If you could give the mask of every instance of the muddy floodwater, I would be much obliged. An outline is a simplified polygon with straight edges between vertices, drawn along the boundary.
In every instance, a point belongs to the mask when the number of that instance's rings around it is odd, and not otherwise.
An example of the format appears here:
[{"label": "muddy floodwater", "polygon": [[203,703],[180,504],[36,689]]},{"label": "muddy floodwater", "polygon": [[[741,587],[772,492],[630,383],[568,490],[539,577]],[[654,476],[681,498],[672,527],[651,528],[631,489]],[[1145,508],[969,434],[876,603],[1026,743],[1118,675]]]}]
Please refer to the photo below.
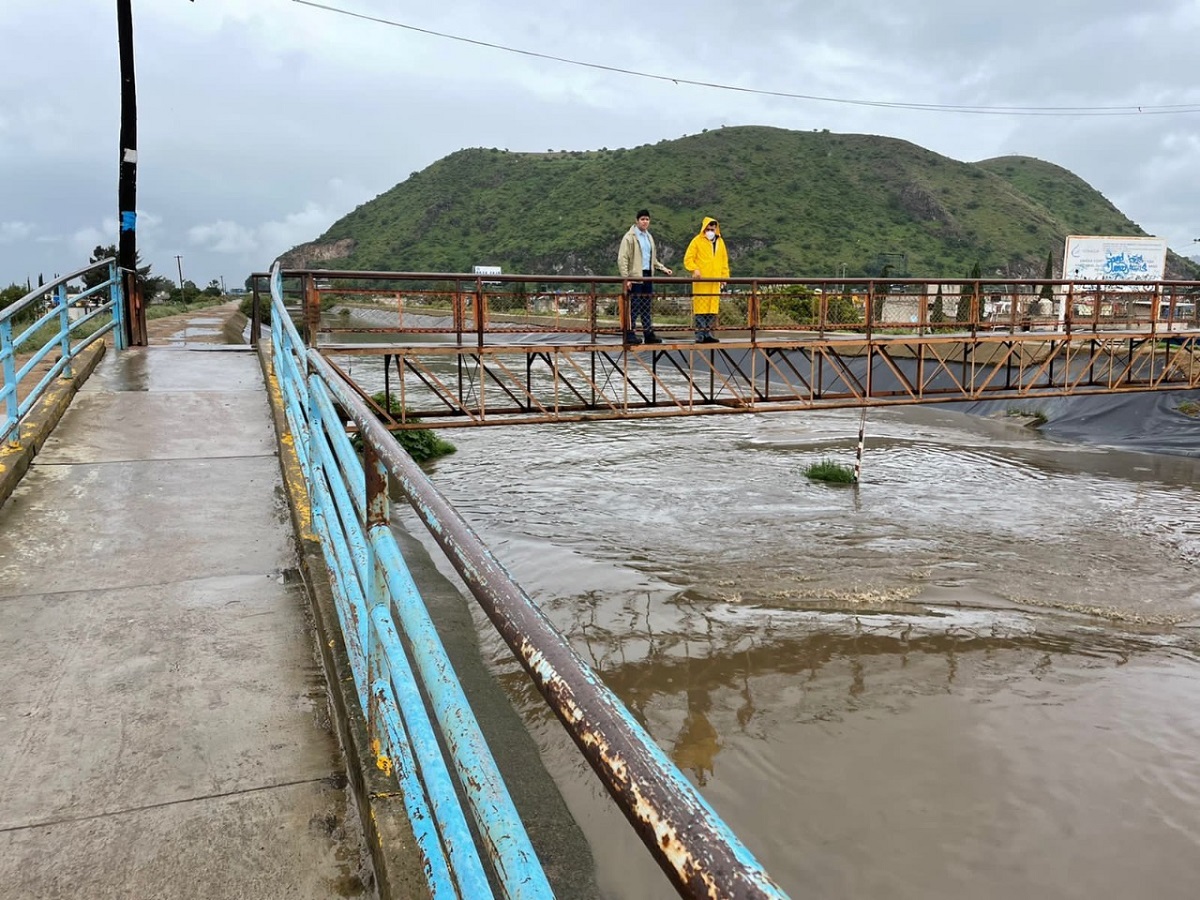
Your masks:
[{"label": "muddy floodwater", "polygon": [[[809,483],[803,468],[824,458],[851,463],[860,414],[847,411],[450,431],[460,452],[431,466],[431,477],[791,897],[845,898],[1196,898],[1200,886],[1200,460],[1059,441],[1014,423],[928,407],[871,412],[862,484],[851,488]],[[602,896],[617,900],[676,896],[472,601],[483,655],[518,710],[591,847]],[[396,508],[395,523],[431,544],[410,510]]]}]

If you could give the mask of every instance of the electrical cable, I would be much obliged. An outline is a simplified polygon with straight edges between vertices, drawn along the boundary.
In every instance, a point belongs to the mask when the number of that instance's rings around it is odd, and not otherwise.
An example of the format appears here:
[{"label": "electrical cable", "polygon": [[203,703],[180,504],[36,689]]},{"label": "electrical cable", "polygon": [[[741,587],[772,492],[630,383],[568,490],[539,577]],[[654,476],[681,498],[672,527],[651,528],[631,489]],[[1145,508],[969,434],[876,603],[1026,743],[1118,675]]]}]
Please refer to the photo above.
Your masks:
[{"label": "electrical cable", "polygon": [[329,12],[430,36],[472,45],[585,68],[684,85],[771,97],[876,108],[963,114],[1021,116],[1128,116],[1200,113],[1200,104],[1040,107],[939,104],[842,98],[754,88],[664,75],[597,63],[583,61],[432,30],[308,0],[292,0],[296,3]]}]

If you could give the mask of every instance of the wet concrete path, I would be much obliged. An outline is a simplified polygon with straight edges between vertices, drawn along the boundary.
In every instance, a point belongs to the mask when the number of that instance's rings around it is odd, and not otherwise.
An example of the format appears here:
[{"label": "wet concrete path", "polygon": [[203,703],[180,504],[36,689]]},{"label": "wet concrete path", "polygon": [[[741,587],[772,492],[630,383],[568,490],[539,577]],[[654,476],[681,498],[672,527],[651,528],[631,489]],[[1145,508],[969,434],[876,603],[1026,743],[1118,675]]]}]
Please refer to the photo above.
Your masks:
[{"label": "wet concrete path", "polygon": [[[313,648],[306,595],[295,576],[296,556],[274,445],[270,412],[257,359],[248,349],[213,345],[193,350],[181,344],[107,354],[0,513],[0,898],[317,898],[373,895],[355,810],[348,801],[344,763],[328,719],[324,680]],[[181,332],[187,341],[214,330],[198,319]]]}]

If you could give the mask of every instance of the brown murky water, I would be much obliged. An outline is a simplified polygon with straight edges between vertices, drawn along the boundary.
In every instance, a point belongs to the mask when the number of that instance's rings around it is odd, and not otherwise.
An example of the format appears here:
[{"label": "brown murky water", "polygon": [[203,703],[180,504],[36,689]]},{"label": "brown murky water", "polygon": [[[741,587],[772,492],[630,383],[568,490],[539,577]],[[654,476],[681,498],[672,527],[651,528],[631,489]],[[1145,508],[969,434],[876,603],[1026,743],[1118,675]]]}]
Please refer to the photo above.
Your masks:
[{"label": "brown murky water", "polygon": [[[863,484],[844,488],[808,483],[802,469],[822,457],[851,462],[859,415],[852,411],[450,432],[460,452],[434,465],[433,479],[786,890],[794,897],[1192,898],[1200,889],[1200,533],[1196,487],[1200,461],[1062,444],[1009,423],[914,407],[870,415]],[[545,761],[592,845],[604,897],[630,900],[676,896],[481,615],[475,612],[485,654],[539,743]],[[398,521],[425,539],[412,514],[398,510]]]},{"label": "brown murky water", "polygon": [[[827,456],[849,461],[858,416],[847,413],[455,432],[460,453],[437,464],[434,479],[759,858],[792,896],[870,897],[1194,897],[1200,883],[1200,641],[1187,623],[1200,615],[1200,529],[1196,522],[1196,461],[1063,446],[1011,425],[915,409],[872,416],[864,481],[857,489],[809,484],[800,472],[807,463]],[[479,619],[485,646],[592,844],[605,897],[666,898],[674,895],[504,649]]]}]

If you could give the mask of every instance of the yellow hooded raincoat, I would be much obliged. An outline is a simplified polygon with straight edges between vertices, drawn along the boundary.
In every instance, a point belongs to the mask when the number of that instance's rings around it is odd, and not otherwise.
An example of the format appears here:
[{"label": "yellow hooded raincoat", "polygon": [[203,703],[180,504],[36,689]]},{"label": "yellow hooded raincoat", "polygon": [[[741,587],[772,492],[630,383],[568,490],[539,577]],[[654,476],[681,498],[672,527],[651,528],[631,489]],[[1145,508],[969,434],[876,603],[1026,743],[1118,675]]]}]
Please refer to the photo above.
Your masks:
[{"label": "yellow hooded raincoat", "polygon": [[[705,217],[699,232],[691,241],[684,256],[684,267],[693,273],[698,271],[701,278],[730,278],[730,273],[726,246],[721,234],[719,224],[710,217]],[[693,311],[695,315],[718,314],[720,292],[722,285],[714,281],[697,283],[693,287]],[[710,223],[716,226],[717,236],[715,244],[705,237],[704,232]]]}]

